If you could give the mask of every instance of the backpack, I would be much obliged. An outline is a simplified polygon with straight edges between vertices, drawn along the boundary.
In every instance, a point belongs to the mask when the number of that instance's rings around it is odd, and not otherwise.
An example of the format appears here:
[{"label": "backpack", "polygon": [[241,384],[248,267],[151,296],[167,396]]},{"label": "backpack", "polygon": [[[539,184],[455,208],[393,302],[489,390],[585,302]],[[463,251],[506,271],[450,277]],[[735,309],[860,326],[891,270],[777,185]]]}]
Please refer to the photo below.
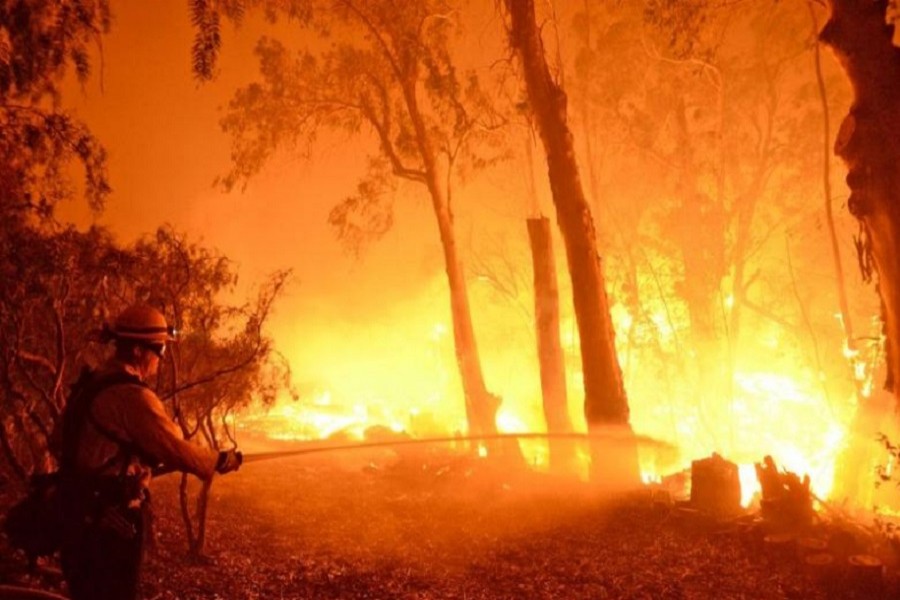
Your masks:
[{"label": "backpack", "polygon": [[[85,367],[72,387],[68,396],[62,418],[63,441],[59,469],[50,473],[32,475],[28,493],[25,498],[10,508],[5,519],[4,530],[12,547],[23,550],[33,567],[38,557],[54,555],[62,545],[72,507],[85,504],[72,496],[77,492],[77,483],[89,482],[93,474],[75,473],[75,463],[79,440],[86,422],[90,421],[99,432],[120,446],[121,451],[132,453],[130,445],[112,435],[94,419],[90,412],[94,399],[108,387],[126,383],[146,386],[137,376],[124,373],[116,373],[101,377]],[[120,451],[96,471],[101,471],[121,456]]]},{"label": "backpack", "polygon": [[64,524],[64,502],[60,493],[60,475],[57,471],[49,474],[36,474],[31,477],[29,491],[26,497],[8,510],[4,524],[4,531],[11,546],[24,551],[31,567],[35,566],[38,557],[52,555],[61,547]]}]

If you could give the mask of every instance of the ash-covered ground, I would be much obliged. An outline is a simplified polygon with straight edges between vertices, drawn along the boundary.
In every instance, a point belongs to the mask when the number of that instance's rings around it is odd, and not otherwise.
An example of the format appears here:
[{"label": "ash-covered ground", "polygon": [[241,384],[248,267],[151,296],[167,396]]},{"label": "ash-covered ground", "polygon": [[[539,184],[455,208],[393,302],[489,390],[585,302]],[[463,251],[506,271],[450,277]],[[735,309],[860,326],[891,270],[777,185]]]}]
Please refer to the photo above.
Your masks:
[{"label": "ash-covered ground", "polygon": [[[169,475],[154,481],[155,547],[148,555],[143,576],[143,598],[156,600],[411,599],[734,599],[872,597],[837,580],[822,581],[806,571],[799,559],[772,551],[762,541],[763,530],[748,515],[721,522],[690,517],[663,496],[646,491],[610,498],[584,483],[498,467],[480,459],[408,453],[399,461],[386,452],[375,455],[328,455],[285,458],[245,465],[239,472],[217,479],[212,489],[205,559],[189,562],[177,499],[179,476]],[[895,580],[889,578],[885,596],[897,591]]]}]

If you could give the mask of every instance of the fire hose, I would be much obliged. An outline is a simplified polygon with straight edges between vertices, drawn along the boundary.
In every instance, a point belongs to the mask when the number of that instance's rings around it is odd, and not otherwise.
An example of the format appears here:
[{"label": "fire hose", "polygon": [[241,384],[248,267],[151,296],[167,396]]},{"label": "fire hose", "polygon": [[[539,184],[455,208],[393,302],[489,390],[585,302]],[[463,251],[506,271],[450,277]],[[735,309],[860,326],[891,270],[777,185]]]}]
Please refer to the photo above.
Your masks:
[{"label": "fire hose", "polygon": [[303,447],[287,450],[244,454],[243,459],[244,464],[286,457],[317,453],[393,447],[398,446],[444,444],[466,442],[484,442],[501,440],[546,439],[619,442],[623,444],[630,443],[653,446],[659,449],[670,450],[677,449],[673,444],[641,434],[610,432],[588,433],[558,433],[520,432],[479,435],[415,438],[363,441],[351,443],[343,443],[331,441],[309,441],[299,443]]},{"label": "fire hose", "polygon": [[[547,440],[600,441],[620,443],[631,443],[654,447],[665,450],[676,450],[675,446],[670,443],[647,436],[625,432],[569,433],[518,432],[478,435],[417,438],[397,438],[346,443],[329,440],[321,440],[301,442],[298,447],[288,450],[254,453],[243,455],[243,464],[252,463],[287,457],[327,452],[334,452],[418,445],[449,444],[468,442],[480,443],[494,441],[527,439]],[[18,586],[0,585],[0,600],[12,599],[65,600],[65,597],[52,593]],[[155,471],[155,475],[160,476],[173,471],[163,467]]]},{"label": "fire hose", "polygon": [[0,600],[68,600],[68,597],[54,593],[26,587],[9,585],[0,585]]}]

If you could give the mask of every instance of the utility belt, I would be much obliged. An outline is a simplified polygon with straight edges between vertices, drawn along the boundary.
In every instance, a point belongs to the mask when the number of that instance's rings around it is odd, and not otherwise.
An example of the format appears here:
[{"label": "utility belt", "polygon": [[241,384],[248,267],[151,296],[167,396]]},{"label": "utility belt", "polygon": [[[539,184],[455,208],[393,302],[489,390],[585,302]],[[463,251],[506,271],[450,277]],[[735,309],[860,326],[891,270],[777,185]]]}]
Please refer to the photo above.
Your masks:
[{"label": "utility belt", "polygon": [[149,497],[139,475],[99,475],[80,472],[68,474],[62,474],[61,481],[63,492],[74,505],[82,507],[95,506],[114,506],[131,507],[138,506]]},{"label": "utility belt", "polygon": [[148,508],[149,495],[139,475],[113,476],[76,473],[62,475],[61,490],[65,499],[66,521],[79,530],[87,528],[98,528],[109,531],[124,539],[133,539],[138,535],[143,512]]}]

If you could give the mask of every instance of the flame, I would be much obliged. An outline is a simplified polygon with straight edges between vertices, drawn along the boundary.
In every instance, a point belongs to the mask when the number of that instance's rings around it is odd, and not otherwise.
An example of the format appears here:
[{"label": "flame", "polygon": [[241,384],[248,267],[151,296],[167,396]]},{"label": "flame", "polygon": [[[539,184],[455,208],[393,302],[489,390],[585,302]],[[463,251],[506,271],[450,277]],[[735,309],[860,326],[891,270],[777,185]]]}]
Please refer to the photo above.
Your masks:
[{"label": "flame", "polygon": [[[672,444],[678,450],[641,449],[642,481],[660,485],[668,476],[690,468],[691,461],[717,453],[739,465],[743,505],[748,506],[759,491],[753,464],[770,454],[781,468],[811,477],[811,488],[818,497],[827,499],[835,484],[835,464],[847,441],[847,432],[856,409],[856,397],[839,397],[825,390],[824,374],[787,350],[786,333],[774,326],[753,331],[757,350],[742,355],[733,372],[702,386],[658,357],[653,361],[626,347],[636,341],[692,366],[702,358],[687,340],[683,314],[669,306],[651,306],[639,316],[618,303],[611,310],[617,334],[616,341],[629,395],[632,427],[641,434]],[[445,282],[438,277],[427,301],[412,299],[413,307],[396,307],[398,318],[365,327],[365,335],[322,335],[328,343],[303,345],[286,351],[294,364],[313,363],[320,386],[297,403],[281,402],[268,412],[241,418],[244,426],[263,430],[272,439],[320,439],[341,434],[363,439],[369,428],[377,426],[423,438],[466,434],[467,427],[450,322],[434,316],[444,314],[446,307],[432,299],[442,297]],[[515,339],[509,313],[490,313],[493,304],[472,302],[488,315],[476,325],[487,387],[503,399],[495,420],[500,433],[545,431],[538,369],[532,332]],[[577,431],[587,431],[582,416],[583,378],[578,357],[578,335],[573,315],[562,315],[560,335],[566,359],[569,412]],[[854,379],[871,391],[874,357],[844,345]],[[549,465],[547,441],[523,440],[519,443],[528,463],[542,469]],[[730,311],[735,307],[733,296],[723,296],[723,306]],[[487,446],[477,445],[477,455],[487,456]],[[589,460],[586,449],[578,449],[585,466]],[[307,347],[330,348],[322,356]]]},{"label": "flame", "polygon": [[760,491],[760,484],[757,478],[755,467],[753,464],[740,464],[738,467],[739,477],[741,488],[741,505],[746,508],[751,504],[754,498]]}]

